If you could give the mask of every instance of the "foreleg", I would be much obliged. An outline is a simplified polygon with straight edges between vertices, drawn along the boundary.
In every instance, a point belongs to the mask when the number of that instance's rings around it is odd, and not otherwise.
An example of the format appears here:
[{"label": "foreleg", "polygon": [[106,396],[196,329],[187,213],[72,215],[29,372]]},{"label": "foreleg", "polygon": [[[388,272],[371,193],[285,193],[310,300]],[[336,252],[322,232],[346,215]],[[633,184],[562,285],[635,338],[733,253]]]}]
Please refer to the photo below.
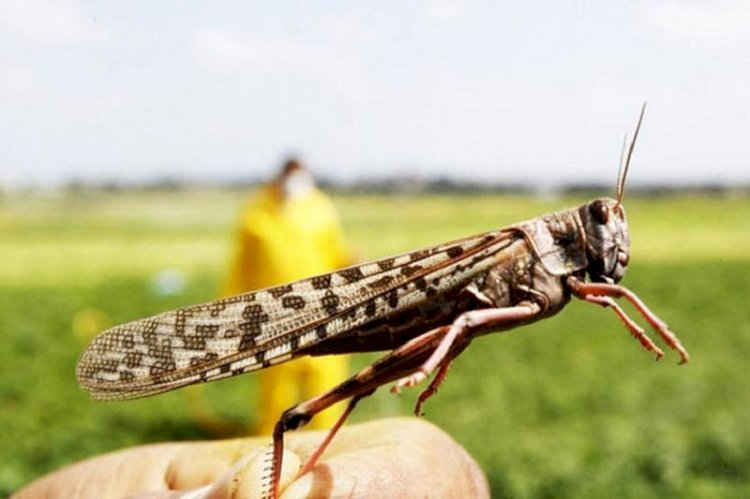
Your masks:
[{"label": "foreleg", "polygon": [[675,334],[671,332],[666,324],[660,319],[630,290],[620,285],[604,283],[588,283],[572,276],[567,279],[568,286],[577,297],[590,302],[612,307],[630,330],[641,342],[645,348],[655,352],[659,359],[663,354],[643,332],[625,313],[614,301],[605,297],[624,298],[630,302],[647,322],[652,326],[669,347],[678,352],[680,356],[680,365],[688,362],[690,356]]}]

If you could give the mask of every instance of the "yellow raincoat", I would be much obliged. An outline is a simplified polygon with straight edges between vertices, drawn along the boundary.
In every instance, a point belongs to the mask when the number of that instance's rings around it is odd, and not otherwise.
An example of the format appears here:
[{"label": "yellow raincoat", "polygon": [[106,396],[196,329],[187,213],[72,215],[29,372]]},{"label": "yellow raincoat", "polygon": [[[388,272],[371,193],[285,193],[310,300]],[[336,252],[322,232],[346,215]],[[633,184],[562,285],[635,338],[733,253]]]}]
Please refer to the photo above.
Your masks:
[{"label": "yellow raincoat", "polygon": [[[317,189],[283,202],[272,186],[267,186],[249,203],[242,216],[236,253],[224,291],[225,297],[284,283],[327,272],[351,264],[351,258],[344,241],[337,214],[329,198]],[[305,357],[260,371],[260,399],[253,407],[260,411],[256,434],[270,434],[281,413],[295,404],[322,393],[348,377],[348,359],[345,355],[313,358]],[[344,409],[340,403],[313,418],[309,426],[313,428],[330,428]]]}]

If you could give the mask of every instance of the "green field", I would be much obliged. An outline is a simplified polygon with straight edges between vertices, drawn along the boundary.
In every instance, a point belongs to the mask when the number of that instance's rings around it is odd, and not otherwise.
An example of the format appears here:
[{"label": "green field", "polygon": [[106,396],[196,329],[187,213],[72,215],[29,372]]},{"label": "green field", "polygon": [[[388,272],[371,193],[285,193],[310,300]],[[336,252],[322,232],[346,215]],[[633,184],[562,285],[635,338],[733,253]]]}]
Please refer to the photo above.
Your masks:
[{"label": "green field", "polygon": [[[505,334],[482,337],[457,360],[440,394],[426,405],[427,418],[446,430],[479,461],[489,478],[494,497],[532,498],[629,497],[746,497],[750,488],[750,329],[750,197],[685,196],[669,198],[633,198],[626,203],[633,242],[631,264],[623,283],[633,289],[676,330],[693,356],[690,365],[678,367],[673,352],[658,364],[629,336],[612,313],[577,301],[553,319]],[[97,453],[145,442],[207,438],[191,417],[184,395],[179,392],[127,403],[94,403],[76,386],[73,368],[83,345],[72,333],[73,318],[83,309],[97,309],[114,324],[216,297],[231,249],[232,227],[244,198],[239,192],[188,191],[0,197],[0,374],[0,496],[49,471]],[[532,197],[467,195],[459,196],[336,196],[347,234],[362,259],[375,258],[501,226],[583,201],[579,199],[538,200]],[[208,397],[228,419],[245,422],[253,416],[255,381],[251,375],[209,385]],[[398,398],[384,390],[362,403],[352,419],[358,421],[411,412],[416,390]],[[153,291],[153,275],[172,268],[186,275],[186,290],[177,296],[161,296]],[[360,355],[354,359],[358,367],[374,357]]]}]

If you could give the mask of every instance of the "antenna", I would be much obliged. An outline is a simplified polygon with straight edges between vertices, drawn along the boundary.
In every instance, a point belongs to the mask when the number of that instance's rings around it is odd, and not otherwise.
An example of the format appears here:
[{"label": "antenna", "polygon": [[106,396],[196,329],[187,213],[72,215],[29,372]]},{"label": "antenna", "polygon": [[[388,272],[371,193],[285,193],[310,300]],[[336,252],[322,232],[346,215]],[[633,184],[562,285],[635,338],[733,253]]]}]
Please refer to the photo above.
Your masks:
[{"label": "antenna", "polygon": [[[623,169],[625,168],[625,164],[626,152],[628,148],[628,135],[626,132],[623,137],[623,141],[621,151],[619,162],[616,187],[618,198],[621,188],[621,181],[623,174]],[[618,202],[619,205],[619,199]]]},{"label": "antenna", "polygon": [[640,130],[646,107],[646,102],[644,102],[642,106],[637,124],[632,139],[628,144],[627,135],[626,134],[621,155],[620,167],[618,172],[617,191],[617,205],[620,206],[624,194],[625,186],[625,182],[627,175],[635,144]]}]

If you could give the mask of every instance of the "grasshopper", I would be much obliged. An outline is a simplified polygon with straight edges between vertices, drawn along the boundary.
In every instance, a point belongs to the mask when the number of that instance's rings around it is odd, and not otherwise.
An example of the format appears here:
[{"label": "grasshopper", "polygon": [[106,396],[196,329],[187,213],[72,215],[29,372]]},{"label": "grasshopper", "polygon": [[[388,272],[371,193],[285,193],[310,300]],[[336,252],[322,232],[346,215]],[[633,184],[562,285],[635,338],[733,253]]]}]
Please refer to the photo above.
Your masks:
[{"label": "grasshopper", "polygon": [[172,311],[111,328],[94,339],[80,359],[77,369],[78,382],[98,400],[123,400],[149,396],[188,385],[221,379],[271,366],[301,356],[387,350],[391,352],[326,393],[292,407],[281,415],[273,434],[273,460],[264,495],[278,496],[284,433],[307,423],[314,415],[338,401],[349,399],[347,408],[318,449],[304,462],[299,475],[310,471],[358,401],[385,384],[395,381],[394,392],[420,384],[436,371],[435,377],[417,399],[416,415],[445,378],[450,364],[476,336],[507,330],[557,314],[574,296],[584,301],[612,309],[642,346],[660,359],[664,353],[613,299],[622,298],[630,302],[670,348],[678,352],[682,364],[688,361],[688,353],[668,327],[633,292],[619,285],[629,261],[629,235],[622,201],[629,164],[645,110],[644,103],[633,137],[623,145],[615,199],[598,198],[581,206],[440,245],[282,285]]}]

